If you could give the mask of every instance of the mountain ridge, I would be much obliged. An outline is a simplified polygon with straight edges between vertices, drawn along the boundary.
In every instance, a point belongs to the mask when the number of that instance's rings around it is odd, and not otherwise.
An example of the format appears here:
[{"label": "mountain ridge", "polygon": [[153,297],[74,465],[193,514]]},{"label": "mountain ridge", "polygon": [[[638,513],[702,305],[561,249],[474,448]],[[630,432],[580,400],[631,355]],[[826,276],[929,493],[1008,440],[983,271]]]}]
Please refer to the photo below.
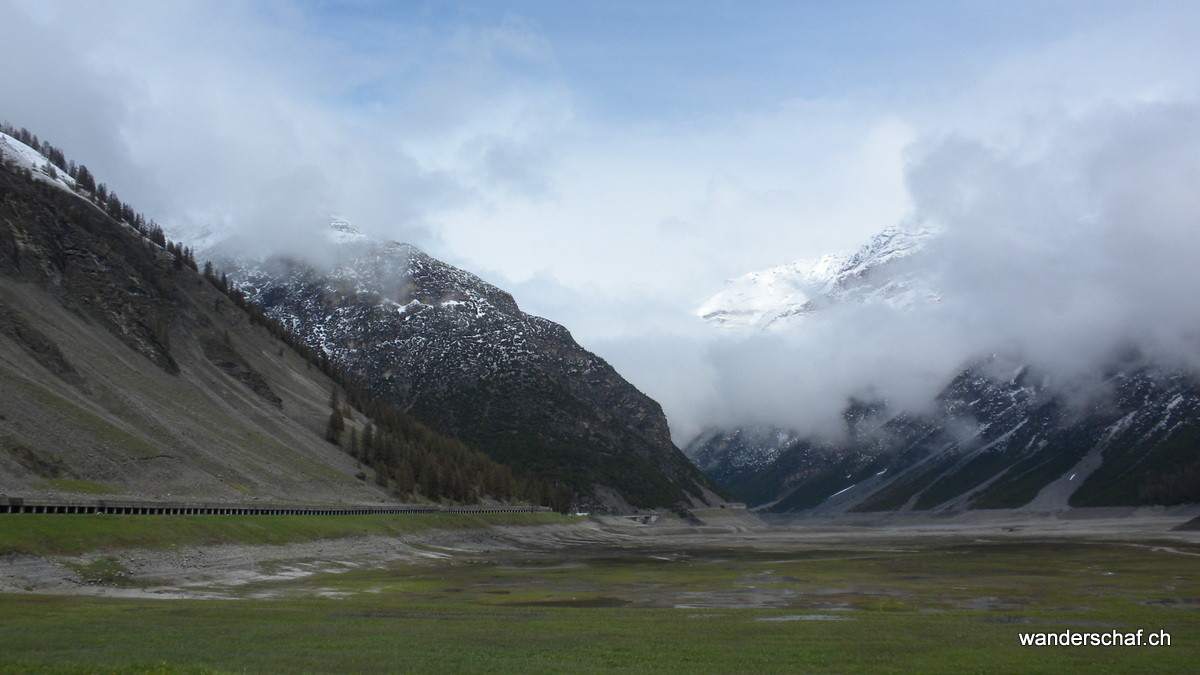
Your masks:
[{"label": "mountain ridge", "polygon": [[[850,401],[845,409],[843,441],[826,440],[778,425],[706,430],[687,444],[685,451],[704,471],[739,498],[761,509],[781,511],[882,510],[1096,506],[1200,502],[1200,458],[1192,445],[1200,435],[1200,384],[1194,375],[1153,363],[1133,350],[1113,356],[1103,373],[1096,374],[1103,383],[1083,405],[1019,359],[996,352],[964,364],[938,395],[931,412],[915,415],[896,413],[882,400]],[[918,303],[941,301],[932,279],[923,276],[920,263],[939,234],[932,229],[889,228],[851,255],[827,256],[814,264],[794,264],[747,275],[704,305],[697,313],[716,328],[755,331],[804,331],[804,318],[839,303],[885,302],[902,312]]]},{"label": "mountain ridge", "polygon": [[571,485],[586,509],[623,511],[657,507],[688,508],[722,501],[718,490],[673,444],[661,406],[623,379],[605,360],[579,346],[565,327],[522,311],[511,294],[471,273],[445,263],[408,244],[373,240],[340,219],[334,219],[327,234],[333,262],[323,266],[284,256],[240,257],[215,244],[205,252],[230,270],[233,283],[311,348],[327,354],[341,367],[370,383],[371,391],[437,428],[455,435],[501,461]]},{"label": "mountain ridge", "polygon": [[225,502],[253,499],[339,503],[397,502],[398,498],[479,500],[536,491],[537,484],[517,485],[505,469],[362,395],[358,388],[314,354],[301,349],[207,266],[201,274],[189,248],[166,239],[161,231],[52,147],[21,131],[38,149],[6,133],[0,135],[0,392],[0,490],[12,495],[103,494],[137,498],[183,498]]},{"label": "mountain ridge", "polygon": [[741,330],[753,329],[768,330],[787,329],[797,321],[827,305],[840,302],[884,301],[900,308],[922,301],[938,301],[938,295],[928,282],[909,269],[898,269],[915,256],[919,257],[938,234],[931,228],[893,226],[874,236],[869,242],[853,252],[824,255],[814,260],[802,260],[746,274],[726,282],[725,287],[695,311],[697,316],[714,327]]}]

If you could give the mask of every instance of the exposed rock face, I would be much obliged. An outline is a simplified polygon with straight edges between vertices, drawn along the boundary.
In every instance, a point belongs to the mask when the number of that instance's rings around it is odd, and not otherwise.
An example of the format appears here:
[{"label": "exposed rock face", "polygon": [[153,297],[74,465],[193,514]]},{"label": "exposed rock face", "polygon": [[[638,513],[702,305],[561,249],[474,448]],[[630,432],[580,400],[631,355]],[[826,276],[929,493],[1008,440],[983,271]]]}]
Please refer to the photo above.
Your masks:
[{"label": "exposed rock face", "polygon": [[617,507],[620,500],[638,508],[697,504],[714,500],[713,484],[673,445],[661,407],[623,379],[607,362],[579,346],[563,326],[521,311],[511,295],[473,275],[437,260],[409,245],[370,240],[343,222],[335,221],[331,245],[336,249],[338,262],[324,271],[294,260],[230,261],[240,288],[311,347],[323,351],[343,368],[367,382],[375,394],[397,404],[425,422],[453,434],[500,461],[573,486],[587,508]]},{"label": "exposed rock face", "polygon": [[[915,418],[889,412],[885,402],[856,403],[846,410],[844,439],[823,441],[786,428],[710,429],[687,445],[687,453],[705,472],[743,501],[775,511],[936,509],[1028,507],[1050,509],[1081,506],[1200,503],[1200,384],[1190,375],[1157,366],[1133,353],[1113,357],[1104,385],[1082,400],[1067,395],[1021,364],[994,355],[970,365],[945,386],[931,412]],[[833,303],[886,302],[901,309],[919,302],[938,302],[938,292],[920,272],[920,259],[934,232],[889,229],[855,253],[753,273],[734,281],[697,312],[713,326],[724,329],[803,331],[805,317]]]},{"label": "exposed rock face", "polygon": [[[1106,396],[1078,403],[1054,394],[1023,368],[1001,376],[986,364],[965,371],[940,395],[936,412],[919,418],[888,417],[886,412],[863,407],[847,415],[848,438],[841,442],[825,442],[778,430],[779,445],[754,445],[755,430],[713,431],[690,444],[688,452],[737,497],[775,511],[820,510],[907,510],[1022,507],[1052,510],[1073,506],[1119,506],[1200,502],[1200,386],[1189,376],[1142,367],[1118,372],[1110,378]],[[756,452],[766,455],[761,463],[735,462]]]}]

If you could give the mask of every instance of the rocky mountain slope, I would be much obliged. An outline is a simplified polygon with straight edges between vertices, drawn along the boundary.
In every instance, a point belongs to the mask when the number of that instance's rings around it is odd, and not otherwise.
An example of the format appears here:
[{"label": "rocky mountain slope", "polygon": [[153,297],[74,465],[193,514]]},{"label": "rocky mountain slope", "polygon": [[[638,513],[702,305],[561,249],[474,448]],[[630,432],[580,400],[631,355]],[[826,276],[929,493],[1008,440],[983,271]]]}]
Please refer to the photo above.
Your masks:
[{"label": "rocky mountain slope", "polygon": [[428,424],[458,437],[500,461],[572,486],[585,508],[618,509],[703,505],[718,500],[714,485],[673,445],[661,407],[623,379],[607,362],[582,348],[561,325],[523,312],[509,293],[406,244],[371,240],[343,221],[335,221],[329,235],[329,253],[336,262],[326,267],[291,259],[250,260],[229,254],[231,244],[217,245],[208,252],[232,270],[237,286],[311,348],[326,353],[339,366],[367,383],[373,393],[394,403]]},{"label": "rocky mountain slope", "polygon": [[[0,492],[11,495],[82,494],[217,501],[394,502],[397,498],[374,481],[374,473],[326,439],[332,390],[338,389],[343,401],[351,396],[304,356],[291,348],[244,307],[195,270],[183,249],[161,239],[124,205],[91,182],[90,175],[70,165],[79,182],[28,145],[0,133]],[[345,431],[362,430],[368,420],[356,411],[345,410]]]},{"label": "rocky mountain slope", "polygon": [[[1088,399],[1067,400],[1040,374],[997,353],[969,365],[940,392],[933,411],[916,418],[892,413],[882,401],[852,403],[845,412],[846,441],[822,441],[785,428],[710,429],[687,445],[687,453],[706,473],[747,503],[776,511],[906,510],[1027,507],[1053,510],[1073,506],[1174,504],[1200,501],[1200,384],[1190,375],[1160,367],[1133,352],[1114,356],[1105,374],[1106,384]],[[852,255],[826,257],[814,264],[795,264],[744,276],[697,312],[716,327],[749,330],[804,330],[803,318],[831,303],[881,301],[903,306],[939,300],[935,287],[920,273],[920,258],[935,232],[888,229]]]}]

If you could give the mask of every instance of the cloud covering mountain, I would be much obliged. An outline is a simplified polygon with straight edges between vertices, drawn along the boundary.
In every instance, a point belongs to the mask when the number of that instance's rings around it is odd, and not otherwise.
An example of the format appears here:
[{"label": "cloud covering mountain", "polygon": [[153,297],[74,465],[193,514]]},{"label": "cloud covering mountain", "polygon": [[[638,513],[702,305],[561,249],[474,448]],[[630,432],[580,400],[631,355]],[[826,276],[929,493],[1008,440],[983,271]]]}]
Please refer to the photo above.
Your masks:
[{"label": "cloud covering mountain", "polygon": [[998,351],[1054,376],[1060,386],[1086,390],[1119,351],[1132,349],[1165,366],[1195,369],[1200,361],[1200,317],[1193,311],[1200,299],[1200,111],[1194,104],[1149,103],[1108,109],[1060,125],[1022,150],[1003,149],[957,138],[928,146],[907,172],[914,208],[911,222],[939,233],[925,238],[923,250],[904,258],[890,279],[916,277],[933,289],[936,300],[898,303],[885,294],[832,303],[777,330],[730,337],[713,348],[712,359],[730,423],[769,423],[836,433],[848,398],[886,399],[899,409],[918,412],[968,363]]},{"label": "cloud covering mountain", "polygon": [[[963,6],[781,3],[751,11],[719,3],[656,3],[651,7],[601,5],[570,12],[546,4],[437,3],[145,3],[0,1],[1,116],[46,135],[179,237],[222,226],[285,253],[316,253],[327,217],[335,212],[374,236],[409,242],[512,291],[528,310],[562,324],[666,408],[677,440],[710,423],[762,420],[829,431],[848,395],[871,392],[906,407],[920,408],[963,360],[983,351],[1010,347],[1071,380],[1113,346],[1130,342],[1172,361],[1189,360],[1195,288],[1195,174],[1200,8],[1188,1],[1126,4],[1015,3]],[[943,301],[905,313],[881,303],[861,303],[814,316],[801,335],[715,335],[691,314],[726,278],[855,247],[886,226],[936,224],[945,234],[922,260]]]}]

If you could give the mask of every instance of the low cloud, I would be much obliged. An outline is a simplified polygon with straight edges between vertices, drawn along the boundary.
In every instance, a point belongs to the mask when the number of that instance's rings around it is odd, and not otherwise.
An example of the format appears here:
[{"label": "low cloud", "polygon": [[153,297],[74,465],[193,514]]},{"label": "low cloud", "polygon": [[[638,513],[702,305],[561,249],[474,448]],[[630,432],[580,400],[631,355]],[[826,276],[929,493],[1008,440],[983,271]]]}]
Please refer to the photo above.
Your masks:
[{"label": "low cloud", "polygon": [[[1037,38],[997,36],[958,67],[924,71],[921,59],[952,59],[958,40],[912,51],[864,53],[830,67],[848,76],[793,83],[761,64],[752,21],[721,35],[722,49],[741,50],[722,77],[749,85],[705,90],[708,71],[668,74],[685,45],[657,33],[633,46],[618,28],[633,15],[612,9],[612,24],[567,28],[550,12],[545,24],[474,7],[395,8],[299,2],[92,2],[0,0],[0,115],[58,145],[133,205],[185,240],[207,229],[227,229],[266,251],[314,255],[322,243],[312,233],[336,214],[370,235],[410,242],[514,292],[523,309],[557,320],[665,407],[679,441],[708,424],[776,423],[832,434],[849,396],[877,396],[918,411],[963,364],[994,349],[1010,350],[1066,379],[1088,372],[1118,345],[1133,344],[1162,361],[1194,365],[1198,306],[1197,108],[1200,13],[1191,3],[1153,3],[1147,8],[1072,12]],[[847,248],[905,217],[939,226],[945,234],[924,258],[943,300],[902,313],[884,305],[835,306],[788,335],[719,336],[690,316],[729,276]],[[872,60],[888,59],[889,83],[870,78]],[[654,76],[620,88],[619,79]],[[721,92],[755,92],[718,101]],[[857,25],[829,27],[857,35]]]},{"label": "low cloud", "polygon": [[914,205],[911,220],[942,232],[913,263],[941,298],[901,310],[883,301],[828,306],[784,331],[703,340],[713,402],[695,418],[725,425],[774,424],[834,437],[841,431],[841,414],[852,397],[887,400],[895,411],[928,411],[936,395],[962,368],[994,352],[1031,365],[1064,391],[1095,383],[1119,353],[1135,352],[1166,367],[1200,369],[1200,193],[1200,106],[1193,103],[1152,103],[1106,107],[1038,129],[1038,143],[1001,147],[963,138],[942,139],[914,146],[907,177]]},{"label": "low cloud", "polygon": [[355,35],[371,46],[331,39],[312,11],[290,3],[211,3],[184,1],[151,5],[114,2],[16,2],[0,4],[0,58],[15,66],[0,73],[5,118],[28,127],[88,166],[119,195],[184,240],[208,229],[235,232],[249,245],[290,254],[313,252],[321,239],[311,234],[336,213],[371,235],[440,247],[439,218],[449,211],[486,203],[493,194],[544,193],[548,188],[543,174],[555,159],[547,147],[569,108],[543,44],[518,20],[478,28],[462,27],[433,35],[359,26]]}]

